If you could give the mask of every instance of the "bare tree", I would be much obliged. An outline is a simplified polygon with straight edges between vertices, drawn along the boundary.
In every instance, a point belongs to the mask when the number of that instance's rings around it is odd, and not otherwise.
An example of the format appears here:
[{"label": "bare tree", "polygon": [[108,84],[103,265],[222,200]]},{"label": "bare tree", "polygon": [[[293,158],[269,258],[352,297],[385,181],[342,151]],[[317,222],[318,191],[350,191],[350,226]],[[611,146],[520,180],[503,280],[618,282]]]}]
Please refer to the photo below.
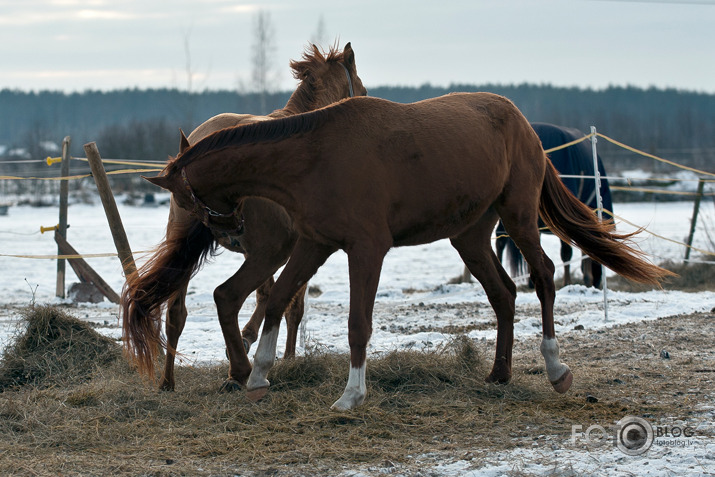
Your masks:
[{"label": "bare tree", "polygon": [[327,35],[324,17],[321,13],[319,18],[316,30],[313,34],[310,39],[311,43],[322,46],[327,46]]},{"label": "bare tree", "polygon": [[184,39],[183,44],[184,44],[185,66],[186,82],[187,102],[185,109],[185,118],[186,124],[190,124],[193,128],[193,120],[195,107],[194,100],[192,93],[193,81],[195,74],[191,60],[190,40],[191,32],[189,29],[184,35]]},{"label": "bare tree", "polygon": [[254,87],[260,98],[261,115],[267,113],[266,106],[268,93],[275,89],[277,81],[277,76],[272,60],[276,49],[274,41],[274,30],[269,12],[262,9],[257,12],[254,22],[254,35],[253,54],[252,60],[253,66],[252,77]]}]

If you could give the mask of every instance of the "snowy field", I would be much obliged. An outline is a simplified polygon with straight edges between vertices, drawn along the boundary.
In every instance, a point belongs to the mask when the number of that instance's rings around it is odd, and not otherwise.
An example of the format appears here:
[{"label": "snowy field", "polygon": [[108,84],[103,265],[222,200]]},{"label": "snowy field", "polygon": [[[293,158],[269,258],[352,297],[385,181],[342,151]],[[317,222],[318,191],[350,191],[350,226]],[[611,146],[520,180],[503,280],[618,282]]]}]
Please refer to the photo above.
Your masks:
[{"label": "snowy field", "polygon": [[[374,332],[368,352],[377,353],[400,348],[427,349],[451,338],[445,334],[424,330],[424,324],[435,328],[472,323],[493,323],[494,318],[482,287],[477,284],[448,285],[448,281],[461,273],[463,266],[447,240],[432,244],[391,250],[385,261],[375,308]],[[50,259],[19,258],[11,255],[54,255],[57,249],[51,233],[39,234],[40,227],[58,223],[57,209],[13,206],[7,216],[0,216],[0,291],[0,349],[6,345],[16,327],[19,309],[31,303],[71,303],[55,298],[56,262]],[[695,436],[692,445],[682,448],[653,448],[644,456],[630,457],[613,448],[586,451],[565,448],[554,441],[553,449],[517,450],[492,456],[491,464],[470,475],[498,476],[517,470],[525,475],[539,475],[550,472],[549,461],[557,459],[572,472],[553,475],[601,474],[606,468],[608,475],[712,475],[715,471],[715,443],[711,437]],[[654,291],[642,293],[608,292],[608,321],[604,316],[603,292],[575,285],[558,290],[556,302],[557,335],[580,325],[590,329],[693,312],[708,312],[715,307],[715,292]],[[186,364],[216,363],[226,359],[212,296],[213,289],[241,266],[242,256],[225,251],[196,275],[190,286],[188,299],[189,319],[178,346]],[[309,299],[298,349],[299,355],[309,344],[347,352],[348,276],[346,254],[338,252],[321,268],[310,284],[321,289],[322,295]],[[615,204],[616,214],[657,234],[681,243],[687,238],[692,212],[692,202]],[[70,205],[68,240],[81,254],[113,253],[113,243],[101,205]],[[120,212],[133,251],[148,251],[163,238],[169,207],[145,208],[125,206],[118,197]],[[70,309],[75,316],[102,324],[98,331],[119,338],[118,306],[105,301],[99,304],[79,304]],[[531,336],[541,333],[537,296],[533,292],[518,294],[516,337]],[[684,247],[643,232],[637,242],[653,261],[683,260]],[[715,235],[713,201],[705,200],[702,207],[693,246],[712,250],[711,237]],[[119,293],[124,279],[117,257],[87,258],[87,262]],[[422,456],[425,471],[439,475],[469,475],[468,464],[460,461],[432,461],[429,456]],[[561,273],[558,239],[543,235],[542,244],[557,266],[557,278]],[[489,326],[478,327],[468,335],[475,339],[494,339],[495,329]],[[239,314],[241,326],[248,320],[256,301],[251,296]],[[712,408],[703,410],[711,436],[715,413]],[[414,312],[437,304],[455,307],[439,307],[439,314]],[[344,475],[372,475],[381,469],[361,469]],[[68,265],[67,286],[78,280]],[[631,225],[619,224],[619,232],[632,231]],[[134,254],[141,266],[143,253]],[[703,258],[695,251],[690,258]],[[279,339],[280,354],[284,337]]]}]

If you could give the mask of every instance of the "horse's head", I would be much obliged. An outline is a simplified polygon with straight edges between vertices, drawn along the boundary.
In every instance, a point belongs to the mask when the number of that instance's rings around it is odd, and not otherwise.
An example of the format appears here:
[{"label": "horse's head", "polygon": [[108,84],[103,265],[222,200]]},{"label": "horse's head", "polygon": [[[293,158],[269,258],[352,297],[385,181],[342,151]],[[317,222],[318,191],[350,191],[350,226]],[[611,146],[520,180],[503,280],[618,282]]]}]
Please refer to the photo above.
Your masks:
[{"label": "horse's head", "polygon": [[176,202],[179,206],[187,210],[192,210],[193,206],[193,201],[191,191],[185,187],[181,172],[182,168],[176,168],[176,161],[190,146],[185,134],[181,131],[180,151],[176,158],[169,157],[169,162],[162,172],[158,175],[154,177],[141,176],[145,180],[172,193],[172,200]]},{"label": "horse's head", "polygon": [[243,219],[241,213],[241,203],[233,204],[234,208],[230,212],[222,213],[211,208],[198,197],[189,180],[187,168],[191,163],[190,152],[187,157],[182,157],[192,148],[182,130],[181,133],[180,151],[176,158],[170,158],[169,162],[162,173],[155,177],[142,177],[151,183],[167,190],[172,193],[172,202],[196,216],[205,226],[210,228],[214,231],[221,232],[232,235],[239,235],[243,233]]},{"label": "horse's head", "polygon": [[291,61],[290,65],[295,78],[302,82],[288,103],[298,112],[303,112],[323,107],[348,97],[366,95],[367,91],[357,73],[355,62],[355,55],[350,43],[347,43],[342,52],[332,47],[326,55],[315,45],[311,45],[300,61]]}]

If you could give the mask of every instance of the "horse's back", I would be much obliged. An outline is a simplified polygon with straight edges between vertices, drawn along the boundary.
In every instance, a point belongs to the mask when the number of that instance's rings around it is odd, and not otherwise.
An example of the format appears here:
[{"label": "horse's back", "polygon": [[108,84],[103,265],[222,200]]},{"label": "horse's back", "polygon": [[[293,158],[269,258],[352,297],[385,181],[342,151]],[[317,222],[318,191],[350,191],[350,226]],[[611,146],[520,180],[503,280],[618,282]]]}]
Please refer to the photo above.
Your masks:
[{"label": "horse's back", "polygon": [[[395,153],[407,141],[408,156],[415,158],[417,152],[421,152],[425,158],[434,155],[443,163],[451,153],[460,161],[472,155],[503,148],[513,148],[514,143],[524,144],[533,151],[538,151],[540,145],[527,120],[510,100],[501,95],[485,93],[454,93],[407,104],[397,103],[377,98],[355,98],[343,102],[343,128],[347,124],[361,133],[362,142],[387,143]],[[411,151],[416,142],[421,151]]]},{"label": "horse's back", "polygon": [[[456,235],[478,219],[505,191],[519,188],[533,200],[537,200],[545,163],[544,155],[537,137],[520,111],[506,98],[488,93],[458,93],[407,104],[395,103],[375,98],[357,98],[346,101],[321,133],[324,143],[331,143],[332,153],[325,155],[324,170],[331,170],[325,182],[332,185],[321,200],[329,200],[328,193],[335,187],[353,191],[348,210],[336,210],[334,215],[348,217],[363,216],[389,224],[395,245],[409,245],[427,242]],[[387,214],[383,219],[375,219],[378,210]],[[512,182],[519,182],[518,186],[509,187]]]},{"label": "horse's back", "polygon": [[194,129],[188,138],[190,144],[192,145],[213,133],[223,129],[265,120],[271,119],[270,117],[247,114],[227,113],[221,113],[210,118]]}]

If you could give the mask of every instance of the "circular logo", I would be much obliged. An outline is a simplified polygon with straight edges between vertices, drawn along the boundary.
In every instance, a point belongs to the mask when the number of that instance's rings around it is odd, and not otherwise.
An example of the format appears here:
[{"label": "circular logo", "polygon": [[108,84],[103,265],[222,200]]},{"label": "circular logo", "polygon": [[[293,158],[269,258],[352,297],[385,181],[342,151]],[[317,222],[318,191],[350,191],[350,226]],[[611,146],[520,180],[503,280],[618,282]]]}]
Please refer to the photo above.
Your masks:
[{"label": "circular logo", "polygon": [[646,452],[652,445],[654,438],[654,434],[652,426],[645,420],[641,418],[632,416],[626,416],[617,423],[617,440],[616,438],[617,447],[624,453],[631,456],[640,455]]}]

